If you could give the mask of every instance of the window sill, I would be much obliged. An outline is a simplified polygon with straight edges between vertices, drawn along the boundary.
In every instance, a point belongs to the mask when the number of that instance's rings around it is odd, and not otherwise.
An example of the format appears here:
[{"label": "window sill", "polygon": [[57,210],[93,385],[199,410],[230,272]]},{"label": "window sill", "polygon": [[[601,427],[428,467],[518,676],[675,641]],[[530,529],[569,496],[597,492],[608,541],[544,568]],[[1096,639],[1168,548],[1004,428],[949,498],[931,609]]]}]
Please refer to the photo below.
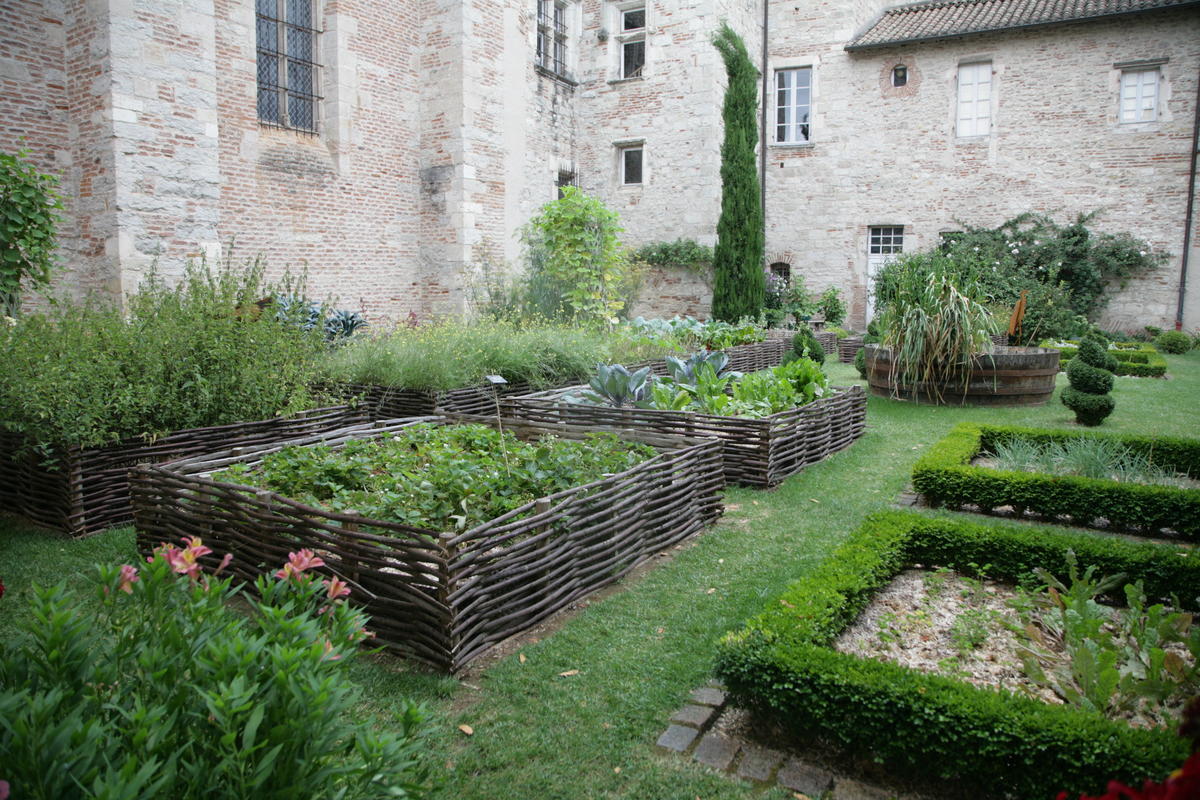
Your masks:
[{"label": "window sill", "polygon": [[272,131],[280,134],[300,136],[309,139],[321,139],[321,134],[320,130],[314,130],[299,128],[295,128],[266,121],[258,120],[259,130],[268,131]]},{"label": "window sill", "polygon": [[535,72],[567,87],[574,88],[578,86],[578,82],[567,76],[555,72],[535,62],[534,65]]},{"label": "window sill", "polygon": [[956,136],[955,140],[956,144],[973,144],[986,143],[991,137],[991,133],[987,134],[970,136]]},{"label": "window sill", "polygon": [[607,80],[608,85],[615,85],[642,81],[646,78],[640,74],[639,76],[624,78],[618,78]]},{"label": "window sill", "polygon": [[771,149],[793,150],[802,150],[815,148],[816,143],[811,141],[806,142],[773,142],[768,145]]}]

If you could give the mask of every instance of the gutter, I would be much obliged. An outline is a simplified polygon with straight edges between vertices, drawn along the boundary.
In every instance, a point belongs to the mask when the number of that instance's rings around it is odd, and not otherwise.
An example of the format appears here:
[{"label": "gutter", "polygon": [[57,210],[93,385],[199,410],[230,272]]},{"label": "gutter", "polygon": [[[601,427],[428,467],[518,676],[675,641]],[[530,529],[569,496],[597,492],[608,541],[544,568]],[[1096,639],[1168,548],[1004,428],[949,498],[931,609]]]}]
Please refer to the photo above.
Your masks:
[{"label": "gutter", "polygon": [[1195,192],[1197,173],[1197,154],[1200,149],[1200,75],[1198,75],[1195,111],[1188,178],[1188,196],[1186,210],[1176,316],[1175,323],[1175,330],[1183,330],[1184,307],[1191,236],[1194,218]]},{"label": "gutter", "polygon": [[770,93],[768,67],[768,52],[769,8],[770,0],[763,0],[761,63],[762,83],[762,98],[760,116],[760,163],[759,168],[760,176],[760,203],[762,226],[762,239],[765,246],[767,227],[767,206],[766,183],[767,149],[767,110]]}]

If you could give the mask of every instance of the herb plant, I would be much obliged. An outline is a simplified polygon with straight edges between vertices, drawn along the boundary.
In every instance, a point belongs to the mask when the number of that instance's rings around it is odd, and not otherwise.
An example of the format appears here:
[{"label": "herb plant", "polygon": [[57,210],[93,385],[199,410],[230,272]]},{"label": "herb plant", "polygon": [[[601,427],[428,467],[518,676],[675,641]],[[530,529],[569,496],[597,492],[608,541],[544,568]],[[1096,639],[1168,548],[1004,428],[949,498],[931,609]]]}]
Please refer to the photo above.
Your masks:
[{"label": "herb plant", "polygon": [[436,531],[465,530],[520,507],[540,497],[597,480],[603,475],[624,471],[656,455],[647,445],[624,443],[613,434],[594,434],[582,441],[548,438],[528,443],[484,425],[438,426],[423,424],[380,439],[350,441],[337,450],[326,446],[288,447],[265,457],[259,465],[236,464],[214,475],[215,480],[265,488],[309,505]]},{"label": "herb plant", "polygon": [[[350,680],[350,671],[365,637],[365,616],[344,602],[350,589],[338,579],[321,580],[314,574],[323,564],[310,550],[294,553],[274,578],[260,577],[256,584],[257,598],[241,595],[228,579],[203,572],[200,560],[212,552],[198,539],[184,540],[183,547],[161,545],[147,564],[100,568],[96,605],[86,605],[62,586],[35,590],[29,609],[20,615],[28,644],[0,643],[0,773],[16,797],[55,800],[86,798],[186,800],[213,797],[421,798],[429,793],[426,769],[420,764],[422,710],[404,701],[382,731],[378,722],[362,715],[362,692]],[[230,607],[237,596],[242,608]]]}]

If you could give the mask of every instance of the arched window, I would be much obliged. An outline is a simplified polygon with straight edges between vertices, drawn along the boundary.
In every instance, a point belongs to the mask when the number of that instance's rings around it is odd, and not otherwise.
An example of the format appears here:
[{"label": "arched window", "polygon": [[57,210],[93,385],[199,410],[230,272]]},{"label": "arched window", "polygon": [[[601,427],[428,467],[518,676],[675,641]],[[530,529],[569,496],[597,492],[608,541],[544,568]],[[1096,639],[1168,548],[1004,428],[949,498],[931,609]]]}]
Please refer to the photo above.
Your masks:
[{"label": "arched window", "polygon": [[769,269],[772,274],[778,278],[782,278],[790,282],[791,270],[790,264],[783,262],[775,262],[770,265]]}]

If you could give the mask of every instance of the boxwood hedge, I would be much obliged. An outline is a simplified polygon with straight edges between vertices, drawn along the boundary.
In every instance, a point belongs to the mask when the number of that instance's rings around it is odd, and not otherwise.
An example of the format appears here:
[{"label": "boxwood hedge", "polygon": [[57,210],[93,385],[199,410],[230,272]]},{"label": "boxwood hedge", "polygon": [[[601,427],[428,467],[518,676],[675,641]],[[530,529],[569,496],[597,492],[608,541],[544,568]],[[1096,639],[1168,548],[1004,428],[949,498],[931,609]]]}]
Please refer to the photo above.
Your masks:
[{"label": "boxwood hedge", "polygon": [[[890,770],[918,778],[952,780],[965,797],[1051,798],[1059,791],[1099,793],[1111,778],[1137,785],[1146,777],[1160,779],[1182,762],[1188,747],[1169,731],[1137,729],[1088,711],[1046,704],[1001,690],[982,689],[953,679],[833,651],[829,645],[868,605],[873,594],[901,570],[913,564],[950,566],[968,573],[985,563],[990,577],[1025,582],[1036,565],[1065,577],[1068,549],[1085,565],[1096,564],[1103,574],[1123,573],[1144,581],[1148,595],[1160,597],[1200,586],[1200,551],[1186,547],[1097,536],[1054,528],[999,524],[984,525],[899,511],[876,513],[809,577],[793,584],[740,631],[726,635],[718,647],[717,672],[736,703],[755,710],[802,740],[817,739],[852,754],[870,756]],[[1194,608],[1196,598],[1185,598],[1182,603]]]},{"label": "boxwood hedge", "polygon": [[962,423],[953,429],[913,466],[913,486],[932,506],[975,504],[985,511],[1005,505],[1050,516],[1067,515],[1077,524],[1086,525],[1100,516],[1112,524],[1134,530],[1155,531],[1168,528],[1189,539],[1200,540],[1200,490],[1127,483],[1082,477],[999,470],[969,464],[977,454],[989,452],[997,441],[1019,438],[1042,442],[1063,442],[1071,438],[1094,437],[1116,440],[1137,453],[1149,455],[1159,467],[1200,478],[1200,440],[1178,438],[1092,433]]},{"label": "boxwood hedge", "polygon": [[[1132,342],[1130,343],[1117,343],[1116,349],[1110,349],[1109,353],[1116,358],[1117,364],[1113,372],[1119,376],[1144,377],[1163,377],[1167,369],[1167,362],[1152,344]],[[1055,343],[1044,343],[1043,346],[1051,346],[1060,351],[1060,365],[1064,369],[1077,352],[1077,348]]]}]

